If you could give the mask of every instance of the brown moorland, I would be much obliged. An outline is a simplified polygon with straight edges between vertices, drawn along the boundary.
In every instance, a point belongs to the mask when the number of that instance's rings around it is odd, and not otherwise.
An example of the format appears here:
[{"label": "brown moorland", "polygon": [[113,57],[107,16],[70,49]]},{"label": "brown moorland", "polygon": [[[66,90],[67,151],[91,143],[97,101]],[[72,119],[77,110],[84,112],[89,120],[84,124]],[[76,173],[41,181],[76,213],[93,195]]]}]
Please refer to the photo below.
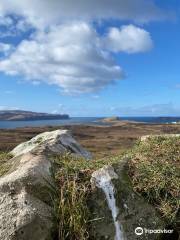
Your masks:
[{"label": "brown moorland", "polygon": [[8,151],[12,149],[20,143],[28,140],[40,133],[47,131],[51,131],[57,129],[69,129],[72,133],[76,140],[80,142],[86,149],[93,153],[95,158],[110,156],[119,154],[128,149],[132,147],[138,138],[143,135],[164,134],[176,133],[180,133],[180,124],[147,124],[141,123],[119,122],[121,123],[116,123],[110,126],[84,125],[62,126],[58,126],[54,127],[50,126],[40,127],[30,127],[11,129],[0,129],[0,151]]}]

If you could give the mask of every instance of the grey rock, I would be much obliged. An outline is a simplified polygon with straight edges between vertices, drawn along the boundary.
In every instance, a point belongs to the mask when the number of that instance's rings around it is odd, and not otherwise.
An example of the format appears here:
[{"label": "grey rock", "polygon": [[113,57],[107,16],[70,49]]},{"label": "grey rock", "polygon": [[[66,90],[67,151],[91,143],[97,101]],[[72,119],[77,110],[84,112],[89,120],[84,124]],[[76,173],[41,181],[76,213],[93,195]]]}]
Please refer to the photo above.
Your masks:
[{"label": "grey rock", "polygon": [[52,173],[53,164],[49,155],[56,154],[62,154],[67,151],[78,156],[89,158],[92,156],[80,146],[72,137],[68,131],[64,130],[58,130],[56,131],[43,133],[35,137],[29,141],[18,146],[11,152],[15,156],[9,160],[10,170],[0,178],[0,240],[52,240],[53,228],[53,202],[55,185]]},{"label": "grey rock", "polygon": [[51,164],[47,157],[43,156],[35,156],[29,153],[15,158],[11,160],[13,163],[11,168],[9,174],[6,175],[0,178],[0,239],[3,240],[29,240],[27,239],[40,240],[51,239],[52,217],[52,211],[49,199],[48,181],[49,183],[53,183],[50,170],[51,168]]},{"label": "grey rock", "polygon": [[57,131],[45,132],[40,134],[36,136],[29,141],[23,143],[14,148],[11,152],[12,155],[17,156],[24,154],[28,152],[34,152],[36,151],[41,152],[45,152],[48,154],[64,153],[68,151],[78,156],[85,157],[86,159],[90,159],[91,158],[91,154],[89,152],[82,148],[82,146],[73,138],[68,130],[55,130]]},{"label": "grey rock", "polygon": [[118,213],[116,221],[118,221],[123,235],[124,236],[119,239],[124,240],[137,240],[135,239],[144,240],[153,240],[157,239],[157,234],[143,234],[139,236],[135,234],[135,229],[138,227],[142,227],[144,231],[144,229],[164,229],[165,223],[161,219],[161,218],[154,207],[146,202],[142,197],[138,195],[134,192],[129,178],[127,172],[127,158],[114,165],[110,168],[106,166],[104,168],[100,169],[93,173],[91,181],[94,189],[88,202],[92,218],[92,227],[90,233],[93,239],[103,239],[114,240],[117,231],[112,217],[112,213],[109,208],[105,195],[101,188],[99,188],[98,179],[102,174],[107,177],[112,181],[113,185],[116,205]]}]

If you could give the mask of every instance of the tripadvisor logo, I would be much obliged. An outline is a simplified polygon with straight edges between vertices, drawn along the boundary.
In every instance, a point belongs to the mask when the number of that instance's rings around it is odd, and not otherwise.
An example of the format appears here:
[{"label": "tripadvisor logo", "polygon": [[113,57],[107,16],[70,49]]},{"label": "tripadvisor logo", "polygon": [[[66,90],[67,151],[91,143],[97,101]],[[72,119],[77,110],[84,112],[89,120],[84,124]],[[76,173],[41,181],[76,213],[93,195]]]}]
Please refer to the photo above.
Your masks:
[{"label": "tripadvisor logo", "polygon": [[173,230],[169,229],[148,229],[140,227],[137,227],[135,230],[135,234],[138,235],[142,235],[143,233],[146,234],[160,234],[158,233],[163,234],[161,233],[165,234],[167,233],[168,234],[174,233],[173,232]]},{"label": "tripadvisor logo", "polygon": [[142,227],[137,227],[135,230],[135,234],[138,235],[142,235],[143,233],[144,232]]}]

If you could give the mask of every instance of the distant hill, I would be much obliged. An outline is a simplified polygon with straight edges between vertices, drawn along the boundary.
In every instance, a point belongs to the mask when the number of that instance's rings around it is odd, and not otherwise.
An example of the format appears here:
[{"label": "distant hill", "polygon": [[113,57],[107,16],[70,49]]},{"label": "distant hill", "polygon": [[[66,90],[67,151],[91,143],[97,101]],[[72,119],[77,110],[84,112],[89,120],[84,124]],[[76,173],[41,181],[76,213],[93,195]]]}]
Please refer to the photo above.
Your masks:
[{"label": "distant hill", "polygon": [[16,110],[6,110],[4,111],[0,111],[0,121],[26,121],[43,120],[54,120],[69,119],[69,115],[65,114],[56,114],[40,113],[28,111]]}]

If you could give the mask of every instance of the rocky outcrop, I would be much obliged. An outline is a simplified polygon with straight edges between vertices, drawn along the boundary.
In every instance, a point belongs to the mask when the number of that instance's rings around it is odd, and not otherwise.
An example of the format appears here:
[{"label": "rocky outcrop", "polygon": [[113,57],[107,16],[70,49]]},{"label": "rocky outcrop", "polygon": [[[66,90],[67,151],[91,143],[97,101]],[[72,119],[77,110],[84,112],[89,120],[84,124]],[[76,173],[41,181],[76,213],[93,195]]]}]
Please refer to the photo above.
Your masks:
[{"label": "rocky outcrop", "polygon": [[24,154],[28,152],[43,152],[49,155],[61,153],[62,154],[68,151],[78,156],[82,156],[86,158],[86,159],[90,159],[91,158],[91,154],[82,148],[80,144],[73,138],[68,130],[57,130],[55,131],[42,133],[36,136],[29,141],[22,143],[12,150],[11,154],[15,156],[18,156]]},{"label": "rocky outcrop", "polygon": [[[144,199],[133,191],[127,172],[127,160],[123,160],[118,164],[114,165],[113,167],[107,166],[93,173],[91,181],[93,185],[94,189],[89,205],[92,216],[92,228],[91,233],[94,238],[92,239],[125,240],[145,239],[152,240],[157,239],[157,234],[145,234],[145,229],[164,229],[164,224],[161,220],[154,207],[144,201]],[[142,228],[144,232],[142,235],[136,235],[134,230],[138,227]]]},{"label": "rocky outcrop", "polygon": [[44,133],[37,136],[28,142],[21,144],[15,148],[12,152],[14,156],[10,161],[11,168],[4,176],[0,178],[0,240],[48,240],[52,239],[53,229],[53,204],[54,180],[52,176],[52,163],[49,158],[49,154],[57,153],[61,154],[67,151],[82,157],[90,158],[90,154],[86,151],[73,139],[68,131],[64,130],[56,130],[58,131]]},{"label": "rocky outcrop", "polygon": [[50,239],[51,234],[52,222],[52,214],[51,210],[50,198],[47,183],[53,183],[50,170],[51,168],[51,164],[47,157],[43,156],[35,156],[29,153],[12,159],[11,158],[12,166],[9,173],[0,179],[0,240],[8,240],[43,239]]}]

